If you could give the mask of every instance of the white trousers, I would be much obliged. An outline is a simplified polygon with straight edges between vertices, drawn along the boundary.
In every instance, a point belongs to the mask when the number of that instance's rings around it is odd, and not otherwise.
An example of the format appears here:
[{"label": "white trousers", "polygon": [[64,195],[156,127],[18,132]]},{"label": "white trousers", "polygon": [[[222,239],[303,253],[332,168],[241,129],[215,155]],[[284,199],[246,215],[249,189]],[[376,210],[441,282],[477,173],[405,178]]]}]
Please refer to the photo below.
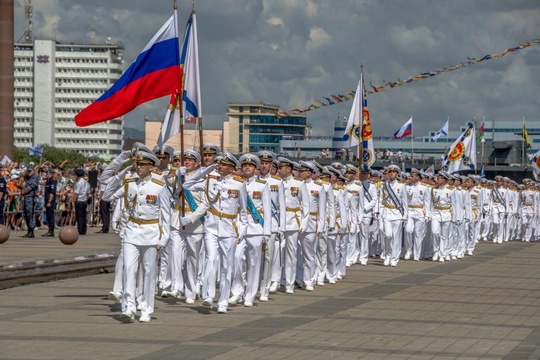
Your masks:
[{"label": "white trousers", "polygon": [[168,241],[165,247],[159,251],[159,269],[158,288],[161,290],[165,290],[171,286],[171,279],[170,256],[172,244],[172,241]]},{"label": "white trousers", "polygon": [[279,282],[281,279],[281,271],[282,271],[280,255],[281,252],[280,247],[283,242],[278,240],[277,233],[272,233],[271,237],[266,245],[263,262],[262,268],[263,268],[261,281],[260,284],[260,288],[261,296],[268,296],[270,287],[272,282]]},{"label": "white trousers", "polygon": [[493,213],[492,217],[493,219],[493,225],[494,239],[493,241],[497,243],[501,243],[505,240],[505,236],[507,225],[507,223],[505,213],[499,212],[497,213]]},{"label": "white trousers", "polygon": [[[337,242],[342,236],[336,232],[332,232],[327,234],[327,250],[326,273],[326,278],[329,280],[336,280],[338,273],[338,246]],[[319,274],[319,280],[322,280],[319,272]],[[325,281],[323,276],[322,281]]]},{"label": "white trousers", "polygon": [[367,262],[369,257],[370,247],[370,237],[369,230],[372,217],[364,217],[359,224],[359,236],[358,234],[359,242],[359,258],[360,262]]},{"label": "white trousers", "polygon": [[359,235],[358,226],[356,226],[357,229],[354,233],[350,233],[348,238],[347,249],[347,260],[346,265],[350,266],[354,263],[356,259],[359,255]]},{"label": "white trousers", "polygon": [[139,246],[129,243],[124,243],[123,249],[124,261],[124,285],[123,302],[122,306],[124,311],[128,310],[136,313],[136,294],[137,272],[140,259],[143,271],[142,295],[140,303],[141,309],[141,314],[150,316],[154,311],[154,296],[157,278],[157,250],[156,246]]},{"label": "white trousers", "polygon": [[480,222],[477,218],[469,223],[466,239],[467,237],[465,249],[470,251],[474,251],[477,242],[479,237],[480,229]]},{"label": "white trousers", "polygon": [[328,236],[328,231],[326,231],[323,236],[318,239],[316,249],[316,262],[317,266],[316,271],[316,282],[324,282],[326,276],[328,257],[328,251],[329,243]]},{"label": "white trousers", "polygon": [[198,275],[203,262],[200,257],[204,234],[200,233],[191,234],[181,232],[180,235],[184,242],[185,246],[185,264],[183,273],[185,293],[186,298],[194,300],[196,296]]},{"label": "white trousers", "polygon": [[338,236],[336,240],[336,251],[337,273],[336,278],[338,275],[342,276],[346,276],[347,249],[348,243],[348,239],[350,235],[349,233],[345,233]]},{"label": "white trousers", "polygon": [[448,249],[448,240],[451,232],[452,222],[450,221],[443,221],[433,218],[432,221],[432,227],[433,249],[433,254],[438,253],[439,256],[444,257],[449,256]]},{"label": "white trousers", "polygon": [[123,293],[124,289],[123,282],[123,269],[124,265],[123,250],[123,241],[121,241],[121,247],[115,266],[115,273],[114,277],[113,290],[114,292]]},{"label": "white trousers", "polygon": [[401,253],[402,245],[402,226],[403,220],[383,220],[383,232],[385,251],[385,257],[390,257],[390,264],[398,264]]},{"label": "white trousers", "polygon": [[412,252],[414,260],[419,260],[421,256],[423,244],[425,236],[426,230],[426,222],[425,218],[413,218],[409,217],[406,224],[405,229],[405,248],[406,252]]},{"label": "white trousers", "polygon": [[171,279],[171,291],[179,291],[184,294],[184,279],[183,274],[185,263],[186,256],[185,255],[185,237],[182,237],[179,231],[180,230],[172,229],[171,228],[169,246],[168,266],[171,267],[169,271]]},{"label": "white trousers", "polygon": [[[248,235],[242,243],[236,247],[235,257],[234,272],[232,283],[232,295],[244,296],[244,301],[253,303],[260,283],[262,256],[263,256],[262,249],[263,237],[262,235],[250,236]],[[245,266],[240,266],[238,262],[240,259],[238,254],[240,248],[244,253],[243,260]],[[235,270],[241,267],[245,270],[241,272]],[[244,286],[244,278],[246,286]]]},{"label": "white trousers", "polygon": [[313,286],[317,278],[317,269],[316,248],[318,239],[317,238],[317,234],[313,232],[308,232],[306,233],[301,233],[299,236],[301,246],[302,260],[302,272],[300,278],[297,274],[297,278],[303,282],[305,286]]},{"label": "white trousers", "polygon": [[524,214],[521,219],[522,223],[523,230],[522,233],[522,240],[527,242],[531,241],[534,223],[533,222],[534,217],[533,214]]},{"label": "white trousers", "polygon": [[[218,270],[220,271],[220,277],[219,284],[220,296],[218,300],[218,306],[227,309],[232,276],[232,272],[237,239],[232,237],[218,237],[216,234],[206,233],[204,238],[206,247],[207,259],[205,274],[203,281],[203,298],[211,298],[213,301],[215,297],[216,281]],[[218,261],[220,265],[218,268]]]},{"label": "white trousers", "polygon": [[244,285],[246,277],[246,255],[247,241],[243,241],[236,245],[234,256],[232,272],[231,287],[231,294],[236,296],[243,297],[244,295]]},{"label": "white trousers", "polygon": [[296,278],[297,266],[297,259],[298,241],[299,231],[286,231],[285,234],[284,264],[285,282],[286,290],[294,290],[294,283]]}]

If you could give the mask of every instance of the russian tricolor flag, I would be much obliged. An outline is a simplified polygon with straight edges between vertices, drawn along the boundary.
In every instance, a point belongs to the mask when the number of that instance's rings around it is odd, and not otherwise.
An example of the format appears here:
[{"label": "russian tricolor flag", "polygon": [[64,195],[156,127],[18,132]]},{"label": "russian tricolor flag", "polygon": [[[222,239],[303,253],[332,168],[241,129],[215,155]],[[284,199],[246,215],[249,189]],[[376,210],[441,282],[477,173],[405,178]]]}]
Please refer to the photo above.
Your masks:
[{"label": "russian tricolor flag", "polygon": [[412,134],[412,116],[394,135],[395,138],[398,139],[405,137]]},{"label": "russian tricolor flag", "polygon": [[76,115],[75,120],[76,125],[82,127],[113,119],[118,118],[129,112],[142,103],[165,96],[178,93],[180,89],[181,72],[177,23],[177,16],[176,11],[171,17],[154,36],[131,65],[109,90],[108,90],[99,98]]}]

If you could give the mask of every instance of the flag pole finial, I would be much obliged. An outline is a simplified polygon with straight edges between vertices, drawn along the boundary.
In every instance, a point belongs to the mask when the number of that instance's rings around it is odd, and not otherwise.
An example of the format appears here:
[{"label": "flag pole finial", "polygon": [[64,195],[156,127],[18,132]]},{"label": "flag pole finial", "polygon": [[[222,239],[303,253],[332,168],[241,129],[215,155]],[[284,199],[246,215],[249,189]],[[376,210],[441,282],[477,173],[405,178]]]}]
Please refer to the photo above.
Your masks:
[{"label": "flag pole finial", "polygon": [[173,9],[176,10],[177,10],[177,1],[175,0],[173,0]]}]

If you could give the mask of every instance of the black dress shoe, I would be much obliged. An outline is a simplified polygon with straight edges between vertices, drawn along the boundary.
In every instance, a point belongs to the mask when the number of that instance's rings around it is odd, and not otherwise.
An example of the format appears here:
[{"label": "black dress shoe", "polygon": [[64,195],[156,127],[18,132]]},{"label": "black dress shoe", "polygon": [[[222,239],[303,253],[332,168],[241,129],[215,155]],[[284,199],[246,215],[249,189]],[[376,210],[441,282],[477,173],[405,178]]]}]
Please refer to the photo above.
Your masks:
[{"label": "black dress shoe", "polygon": [[25,238],[33,238],[35,237],[32,231],[30,234],[30,232],[28,233],[22,237]]},{"label": "black dress shoe", "polygon": [[54,232],[50,232],[50,231],[42,235],[42,237],[54,237]]}]

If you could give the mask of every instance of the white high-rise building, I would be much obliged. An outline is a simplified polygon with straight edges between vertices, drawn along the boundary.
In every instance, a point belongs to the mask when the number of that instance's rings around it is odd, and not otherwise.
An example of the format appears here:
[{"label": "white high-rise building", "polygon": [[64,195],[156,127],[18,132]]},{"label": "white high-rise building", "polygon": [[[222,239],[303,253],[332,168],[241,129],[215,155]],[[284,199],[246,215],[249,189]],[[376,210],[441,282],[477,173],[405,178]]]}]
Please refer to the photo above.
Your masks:
[{"label": "white high-rise building", "polygon": [[33,146],[43,144],[66,150],[74,150],[88,156],[112,157],[120,153],[123,145],[123,119],[117,119],[82,128],[76,126],[73,119],[76,114],[106,91],[121,76],[123,69],[122,44],[64,44],[51,40],[35,40],[31,43],[15,43],[15,77],[14,146],[21,148],[29,148]]}]

